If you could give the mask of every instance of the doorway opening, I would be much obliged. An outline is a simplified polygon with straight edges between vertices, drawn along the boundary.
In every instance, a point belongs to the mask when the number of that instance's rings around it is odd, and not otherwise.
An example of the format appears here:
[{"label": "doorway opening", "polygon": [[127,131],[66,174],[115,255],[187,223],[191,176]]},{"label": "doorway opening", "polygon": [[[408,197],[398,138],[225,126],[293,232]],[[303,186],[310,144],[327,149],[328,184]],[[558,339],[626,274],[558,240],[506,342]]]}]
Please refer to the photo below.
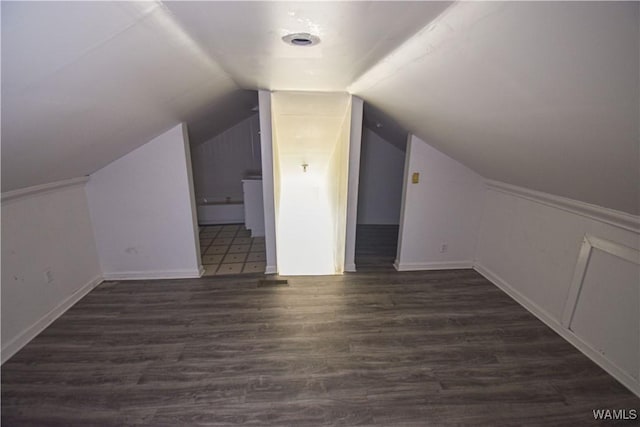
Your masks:
[{"label": "doorway opening", "polygon": [[201,259],[205,276],[248,273],[264,273],[266,261],[264,237],[264,217],[262,196],[261,151],[257,91],[238,91],[228,98],[223,110],[208,111],[189,125],[189,136],[199,232]]},{"label": "doorway opening", "polygon": [[271,99],[275,205],[276,243],[278,273],[282,275],[321,275],[342,274],[344,270],[347,214],[349,147],[351,131],[351,95],[343,93],[293,92],[272,92]]},{"label": "doorway opening", "polygon": [[245,228],[245,224],[229,224],[225,225],[210,225],[200,227],[200,243],[202,263],[205,269],[205,276],[214,275],[222,275],[248,273],[264,273],[266,261],[265,244],[264,237],[251,237],[251,232]]},{"label": "doorway opening", "polygon": [[393,269],[393,263],[396,258],[401,207],[405,157],[408,132],[387,115],[370,104],[364,102],[359,178],[355,256],[355,263],[358,271],[369,269]]}]

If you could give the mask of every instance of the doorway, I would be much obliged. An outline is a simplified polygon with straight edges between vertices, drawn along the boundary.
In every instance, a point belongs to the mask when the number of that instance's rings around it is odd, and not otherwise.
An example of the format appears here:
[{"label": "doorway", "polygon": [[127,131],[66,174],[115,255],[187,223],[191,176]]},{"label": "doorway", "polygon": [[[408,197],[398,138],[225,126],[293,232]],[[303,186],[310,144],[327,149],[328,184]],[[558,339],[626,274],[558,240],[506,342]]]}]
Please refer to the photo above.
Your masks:
[{"label": "doorway", "polygon": [[401,207],[407,132],[392,119],[370,104],[365,103],[364,107],[359,179],[355,258],[356,267],[358,271],[365,269],[393,269],[393,263],[396,258]]}]

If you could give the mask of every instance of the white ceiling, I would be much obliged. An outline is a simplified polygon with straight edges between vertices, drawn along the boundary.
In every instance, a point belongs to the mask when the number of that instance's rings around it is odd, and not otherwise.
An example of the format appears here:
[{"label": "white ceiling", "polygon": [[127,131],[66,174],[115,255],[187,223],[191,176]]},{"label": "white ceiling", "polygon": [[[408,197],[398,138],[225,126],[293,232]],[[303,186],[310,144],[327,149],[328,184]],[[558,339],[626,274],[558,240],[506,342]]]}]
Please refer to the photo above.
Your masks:
[{"label": "white ceiling", "polygon": [[[636,214],[640,212],[640,103],[640,4],[601,2],[479,2],[447,3],[361,2],[2,2],[2,191],[89,174],[183,120],[190,123],[192,137],[203,138],[246,113],[252,101],[244,90],[350,91],[366,100],[381,113],[486,177]],[[323,41],[315,47],[301,48],[288,47],[279,38],[290,30],[317,33]]]},{"label": "white ceiling", "polygon": [[[217,60],[242,88],[278,90],[343,91],[359,76],[439,14],[449,4],[442,2],[408,2],[400,4],[395,2],[346,1],[330,2],[176,2],[165,2],[176,18],[201,44],[207,53]],[[281,39],[285,34],[307,32],[320,36],[321,42],[310,48],[295,47],[284,43]]]},{"label": "white ceiling", "polygon": [[585,2],[466,2],[456,4],[351,85],[350,89],[394,118],[408,130],[485,177],[635,214],[640,212],[640,33],[640,3]]}]

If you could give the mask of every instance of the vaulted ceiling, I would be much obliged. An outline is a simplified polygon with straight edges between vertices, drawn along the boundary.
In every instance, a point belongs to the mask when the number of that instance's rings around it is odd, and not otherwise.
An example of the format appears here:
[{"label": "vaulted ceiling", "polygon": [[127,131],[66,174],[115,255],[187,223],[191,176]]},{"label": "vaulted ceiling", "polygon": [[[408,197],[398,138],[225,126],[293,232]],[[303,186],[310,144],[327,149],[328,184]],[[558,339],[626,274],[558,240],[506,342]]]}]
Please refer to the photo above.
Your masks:
[{"label": "vaulted ceiling", "polygon": [[[640,4],[633,2],[307,2],[5,2],[1,2],[2,27],[2,191],[10,190],[92,173],[183,120],[190,123],[192,138],[203,139],[251,112],[255,99],[249,90],[348,91],[363,98],[379,117],[386,117],[486,177],[635,214],[640,212]],[[304,48],[286,45],[280,38],[290,32],[311,32],[321,37],[319,45]]]}]

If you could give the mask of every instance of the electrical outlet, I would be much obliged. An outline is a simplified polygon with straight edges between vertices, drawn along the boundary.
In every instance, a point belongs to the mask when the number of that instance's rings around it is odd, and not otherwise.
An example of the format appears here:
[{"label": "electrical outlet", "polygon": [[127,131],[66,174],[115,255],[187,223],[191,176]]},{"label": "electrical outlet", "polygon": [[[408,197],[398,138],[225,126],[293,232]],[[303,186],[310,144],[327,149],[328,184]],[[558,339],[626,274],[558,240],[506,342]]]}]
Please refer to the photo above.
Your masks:
[{"label": "electrical outlet", "polygon": [[54,280],[53,274],[51,270],[50,269],[46,269],[44,273],[44,277],[47,284],[51,284]]},{"label": "electrical outlet", "polygon": [[446,253],[448,250],[448,244],[444,243],[441,245],[440,252],[442,253]]}]

